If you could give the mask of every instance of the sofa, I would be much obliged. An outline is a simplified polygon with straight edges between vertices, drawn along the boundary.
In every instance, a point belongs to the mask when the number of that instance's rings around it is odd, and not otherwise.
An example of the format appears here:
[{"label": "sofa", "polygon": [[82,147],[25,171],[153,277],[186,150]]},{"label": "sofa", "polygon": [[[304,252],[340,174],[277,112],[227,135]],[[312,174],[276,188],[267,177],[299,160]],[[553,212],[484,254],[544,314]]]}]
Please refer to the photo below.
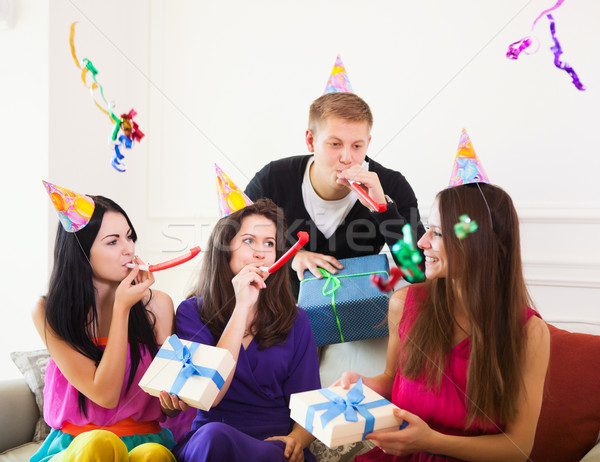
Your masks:
[{"label": "sofa", "polygon": [[[600,429],[600,336],[571,332],[549,325],[551,336],[551,359],[545,386],[544,398],[534,445],[530,460],[537,461],[567,462],[571,461],[600,462],[600,444],[598,440]],[[40,417],[43,374],[47,353],[43,350],[32,352],[12,353],[13,359],[23,373],[23,378],[0,381],[0,462],[27,461],[42,442],[34,440],[43,439],[44,425]],[[379,373],[384,368],[387,339],[381,338],[328,346],[321,351],[320,366],[322,385],[328,387],[344,370],[354,370],[368,376]],[[340,462],[354,459],[356,455],[367,451],[370,447],[370,442],[352,444],[330,450],[316,440],[311,447],[320,462]]]}]

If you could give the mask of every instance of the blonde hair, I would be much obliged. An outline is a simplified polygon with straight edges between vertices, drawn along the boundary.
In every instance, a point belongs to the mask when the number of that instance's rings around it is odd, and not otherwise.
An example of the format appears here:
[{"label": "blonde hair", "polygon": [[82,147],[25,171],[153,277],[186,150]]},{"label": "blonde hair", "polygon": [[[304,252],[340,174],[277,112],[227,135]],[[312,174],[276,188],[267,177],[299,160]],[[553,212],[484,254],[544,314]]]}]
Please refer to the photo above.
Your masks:
[{"label": "blonde hair", "polygon": [[352,93],[327,93],[318,98],[310,105],[308,127],[315,135],[320,123],[329,118],[338,118],[349,121],[356,122],[367,122],[369,130],[373,127],[373,117],[369,105],[360,97]]}]

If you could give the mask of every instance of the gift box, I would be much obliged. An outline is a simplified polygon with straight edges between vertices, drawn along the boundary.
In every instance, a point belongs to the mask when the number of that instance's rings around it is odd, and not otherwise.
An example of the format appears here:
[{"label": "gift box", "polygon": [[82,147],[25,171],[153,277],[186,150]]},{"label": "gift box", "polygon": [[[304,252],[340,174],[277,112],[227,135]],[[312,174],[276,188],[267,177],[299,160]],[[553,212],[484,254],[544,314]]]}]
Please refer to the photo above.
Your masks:
[{"label": "gift box", "polygon": [[355,385],[348,390],[344,390],[340,387],[334,387],[292,394],[289,403],[291,418],[303,427],[330,448],[341,445],[364,440],[366,434],[376,431],[393,431],[404,427],[403,422],[393,415],[393,410],[399,408],[363,384],[361,378]]},{"label": "gift box", "polygon": [[371,338],[388,336],[387,316],[389,295],[380,291],[370,280],[370,276],[375,274],[388,279],[389,264],[385,254],[339,260],[345,267],[334,275],[320,268],[323,278],[319,280],[307,270],[304,274],[304,280],[300,282],[298,306],[306,312],[310,321],[317,346]]},{"label": "gift box", "polygon": [[228,350],[185,340],[181,340],[175,335],[171,335],[165,342],[140,381],[139,386],[146,392],[154,396],[159,396],[160,392],[164,390],[176,395],[190,406],[204,410],[209,410],[228,376],[235,366],[235,362],[232,355]]}]

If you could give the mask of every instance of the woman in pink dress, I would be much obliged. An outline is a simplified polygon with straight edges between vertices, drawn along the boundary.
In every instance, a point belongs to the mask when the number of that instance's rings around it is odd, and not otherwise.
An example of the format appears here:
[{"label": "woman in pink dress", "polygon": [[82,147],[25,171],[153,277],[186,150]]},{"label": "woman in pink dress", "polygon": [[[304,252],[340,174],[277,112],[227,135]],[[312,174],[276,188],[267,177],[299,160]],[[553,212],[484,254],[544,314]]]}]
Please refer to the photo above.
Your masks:
[{"label": "woman in pink dress", "polygon": [[63,215],[64,205],[76,195],[67,190],[64,200],[58,197],[52,199],[57,202],[62,224],[58,228],[54,254],[54,265],[47,296],[40,300],[33,313],[33,321],[51,356],[46,370],[44,396],[44,418],[53,430],[31,460],[35,462],[58,461],[175,461],[170,449],[176,444],[169,430],[162,429],[159,422],[164,420],[164,414],[176,414],[184,405],[164,391],[161,396],[162,402],[142,391],[137,384],[157,352],[158,347],[174,329],[174,313],[172,301],[166,294],[149,290],[155,279],[150,273],[126,267],[128,263],[142,263],[134,256],[136,233],[124,210],[111,200],[101,196],[79,196],[79,200],[84,201],[92,207],[91,218],[75,231],[70,220]]},{"label": "woman in pink dress", "polygon": [[[427,282],[402,289],[393,295],[389,309],[389,340],[386,370],[382,375],[363,379],[365,383],[400,407],[396,414],[407,426],[394,432],[375,432],[366,436],[379,447],[356,459],[362,461],[497,461],[526,460],[532,448],[542,401],[544,382],[549,360],[550,341],[547,326],[532,308],[522,273],[518,218],[511,199],[506,192],[496,186],[474,183],[446,189],[439,193],[429,215],[429,228],[418,244],[424,251]],[[465,235],[454,231],[464,214],[479,225],[476,230]],[[346,387],[358,380],[359,374],[346,372],[339,381]]]}]

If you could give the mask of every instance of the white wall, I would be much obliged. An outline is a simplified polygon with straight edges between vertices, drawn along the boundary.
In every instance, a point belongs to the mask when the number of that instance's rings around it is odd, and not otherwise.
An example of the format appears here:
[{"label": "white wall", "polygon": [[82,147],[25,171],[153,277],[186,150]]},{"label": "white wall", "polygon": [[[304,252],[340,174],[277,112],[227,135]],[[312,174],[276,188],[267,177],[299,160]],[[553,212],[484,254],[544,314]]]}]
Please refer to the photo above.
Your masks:
[{"label": "white wall", "polygon": [[0,30],[0,118],[1,150],[0,183],[3,192],[2,211],[2,225],[0,231],[1,254],[0,277],[0,376],[17,376],[18,372],[9,357],[9,351],[32,349],[42,347],[42,343],[33,331],[30,314],[31,309],[41,294],[46,291],[48,278],[48,252],[47,201],[41,180],[48,175],[48,1],[42,0],[20,0],[14,2],[14,27]]},{"label": "white wall", "polygon": [[[34,87],[22,85],[18,66],[11,71],[10,83],[19,90],[8,95],[19,102],[18,91],[35,105],[50,106],[45,129],[50,141],[35,152],[48,152],[48,179],[81,192],[105,194],[120,203],[129,212],[141,237],[137,252],[152,263],[165,260],[196,244],[204,245],[217,215],[213,163],[217,163],[243,188],[257,169],[270,160],[306,152],[303,140],[309,103],[322,92],[337,53],[341,54],[356,93],[367,100],[376,116],[369,156],[407,176],[426,214],[435,193],[447,184],[461,128],[466,128],[490,178],[512,195],[522,220],[526,277],[538,307],[545,317],[600,321],[600,206],[598,114],[600,81],[599,38],[594,21],[600,11],[600,4],[591,0],[565,3],[554,15],[565,58],[575,69],[588,90],[577,92],[566,73],[553,67],[547,20],[541,19],[536,31],[543,45],[538,53],[512,62],[504,57],[508,44],[526,35],[535,16],[548,5],[543,0],[490,2],[472,0],[420,2],[372,1],[340,1],[172,2],[160,1],[106,2],[54,0],[43,27],[37,27],[34,36],[50,39],[49,62],[38,75],[50,80],[45,98],[32,98]],[[101,73],[97,76],[121,113],[133,107],[140,113],[137,119],[146,136],[127,157],[129,172],[120,175],[109,166],[107,140],[112,128],[107,119],[94,107],[80,81],[68,47],[68,27],[78,19],[76,42],[79,58],[89,57]],[[196,262],[157,275],[157,286],[179,299],[186,294],[196,267]],[[57,217],[50,213],[50,229],[37,230],[37,236],[53,235]],[[31,158],[31,146],[18,146]],[[28,167],[27,177],[40,176]],[[0,35],[20,33],[17,27]],[[19,310],[27,309],[19,296]],[[36,13],[22,21],[34,21]]]}]

